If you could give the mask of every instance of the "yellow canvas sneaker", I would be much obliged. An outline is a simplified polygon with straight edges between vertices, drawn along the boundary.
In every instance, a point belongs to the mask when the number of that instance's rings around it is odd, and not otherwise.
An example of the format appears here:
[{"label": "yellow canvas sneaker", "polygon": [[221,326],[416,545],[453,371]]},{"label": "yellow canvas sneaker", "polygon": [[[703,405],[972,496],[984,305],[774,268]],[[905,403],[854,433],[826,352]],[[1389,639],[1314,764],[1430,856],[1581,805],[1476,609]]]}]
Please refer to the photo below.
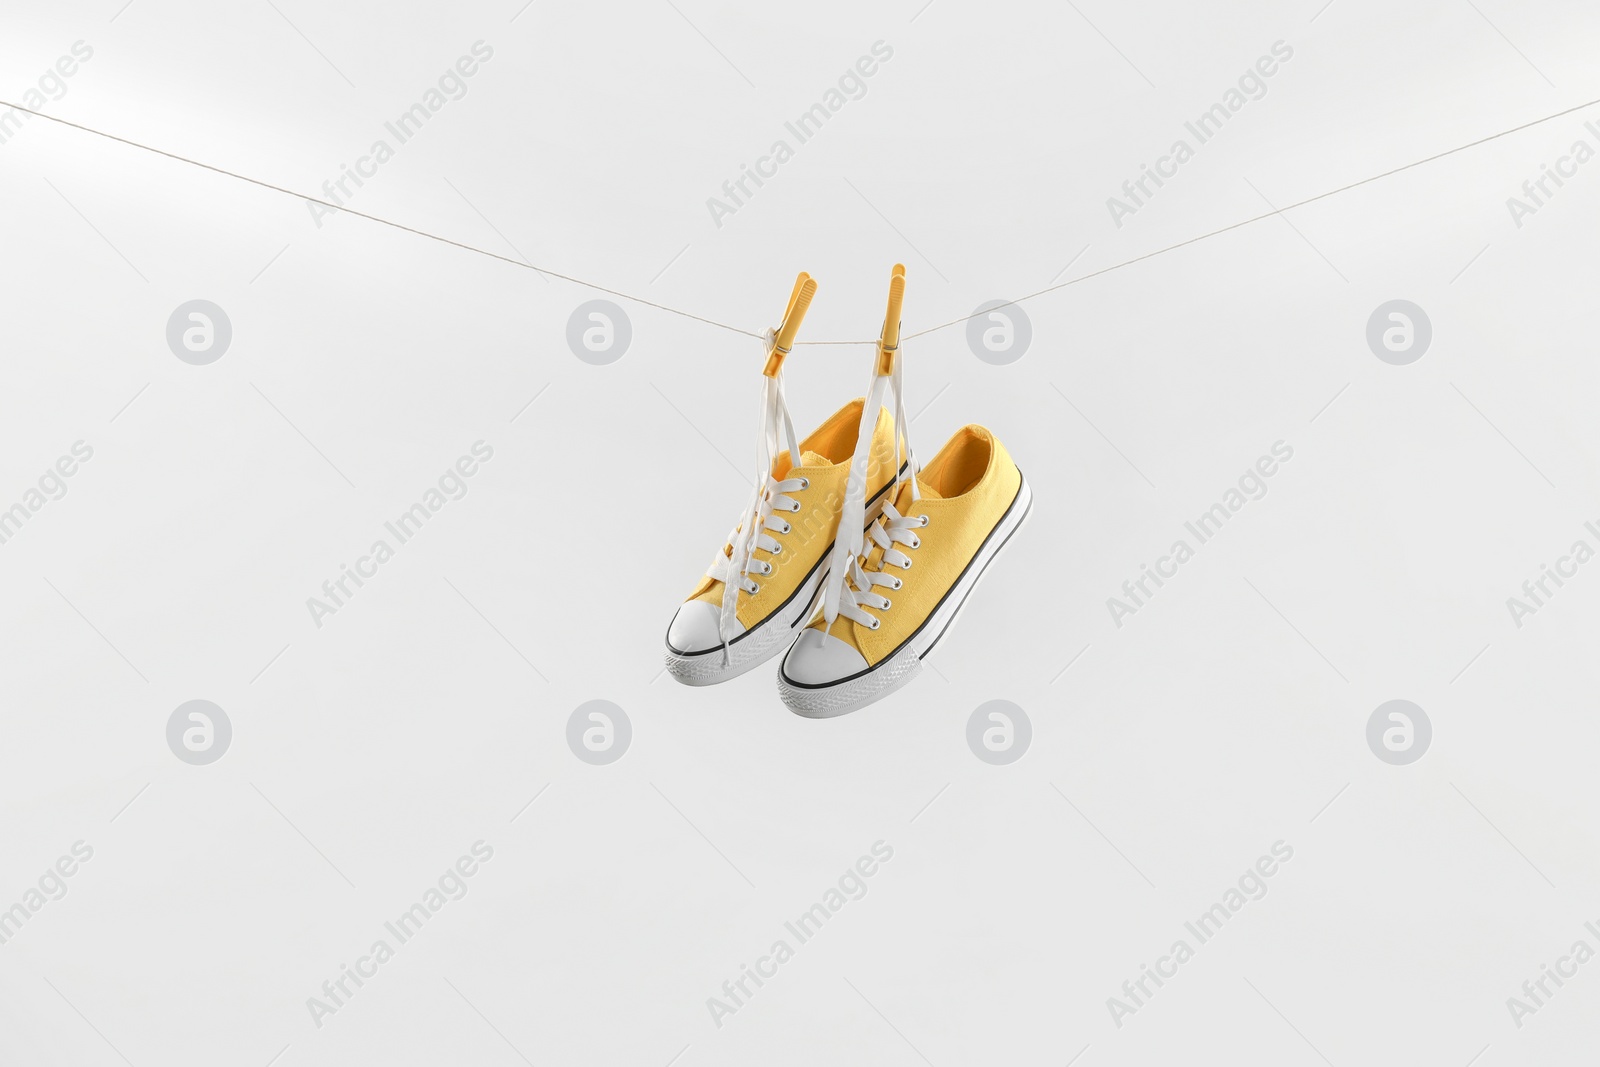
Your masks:
[{"label": "yellow canvas sneaker", "polygon": [[[797,714],[819,718],[847,714],[885,697],[920,673],[921,663],[952,626],[977,583],[1030,514],[1031,489],[999,440],[982,425],[962,427],[920,472],[906,442],[907,466],[898,472],[892,495],[863,537],[845,540],[854,501],[847,501],[819,616],[794,642],[778,671],[778,687],[784,703]],[[867,400],[870,406],[891,387],[896,394],[897,437],[904,437],[904,407],[897,354],[899,303],[892,289],[889,314],[880,348],[879,375]]]},{"label": "yellow canvas sneaker", "polygon": [[[803,441],[796,441],[782,389],[781,366],[816,284],[803,274],[798,281],[782,326],[769,336],[758,490],[691,595],[677,610],[665,638],[665,659],[668,672],[685,685],[709,685],[740,675],[784,650],[811,616],[830,561],[863,418],[864,400],[850,401]],[[894,481],[896,466],[891,419],[880,409],[871,425],[871,443],[864,471],[868,509],[874,516]],[[789,447],[778,452],[780,426]],[[856,523],[858,538],[866,516]]]}]

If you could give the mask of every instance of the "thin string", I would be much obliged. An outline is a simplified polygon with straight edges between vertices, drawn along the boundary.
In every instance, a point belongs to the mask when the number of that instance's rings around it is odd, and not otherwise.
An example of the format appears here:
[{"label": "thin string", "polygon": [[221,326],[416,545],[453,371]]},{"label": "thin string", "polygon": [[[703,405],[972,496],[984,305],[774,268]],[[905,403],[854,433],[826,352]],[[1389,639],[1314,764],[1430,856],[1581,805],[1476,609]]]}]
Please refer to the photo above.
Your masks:
[{"label": "thin string", "polygon": [[[339,205],[258,179],[37,111],[29,111],[34,116],[59,124],[300,199],[461,249],[640,304],[760,340],[763,334],[710,319],[582,279],[567,275],[410,226]],[[28,111],[5,100],[0,100],[0,108]]]},{"label": "thin string", "polygon": [[[1310,197],[1271,211],[1077,277],[970,315],[944,323],[907,335],[907,340],[919,337],[960,324],[1003,307],[1013,306],[1023,302],[1243,227],[1278,216],[1286,212],[1447,157],[1599,104],[1599,98],[1477,140]],[[817,344],[838,342],[809,342]]]},{"label": "thin string", "polygon": [[[364,219],[613,296],[742,335],[760,339],[761,334],[545,268],[397,222],[346,207],[217,166],[0,100],[0,106],[158,155]],[[1395,175],[1575,113],[1600,104],[1598,98],[1290,204],[1285,206],[1120,262],[1016,298],[1005,303],[906,335],[902,340],[910,340],[965,323],[999,308],[1012,306],[1124,268]],[[876,340],[796,341],[796,346],[849,346],[878,344]]]}]

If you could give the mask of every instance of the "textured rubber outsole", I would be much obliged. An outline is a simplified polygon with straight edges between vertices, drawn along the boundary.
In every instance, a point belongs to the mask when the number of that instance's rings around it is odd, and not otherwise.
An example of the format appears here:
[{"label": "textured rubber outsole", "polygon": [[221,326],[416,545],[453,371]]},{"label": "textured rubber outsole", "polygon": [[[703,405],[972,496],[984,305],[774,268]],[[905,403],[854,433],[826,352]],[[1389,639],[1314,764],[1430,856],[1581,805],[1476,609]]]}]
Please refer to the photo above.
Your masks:
[{"label": "textured rubber outsole", "polygon": [[698,654],[682,654],[668,646],[664,652],[665,667],[677,681],[692,686],[708,686],[732,679],[766,662],[789,647],[812,614],[818,593],[829,569],[825,560],[792,599],[789,610],[775,613],[728,646],[729,662],[724,666],[721,647]]},{"label": "textured rubber outsole", "polygon": [[958,619],[972,593],[993,561],[998,558],[1031,514],[1032,490],[1024,477],[1012,505],[946,598],[914,637],[889,658],[861,674],[829,686],[800,686],[789,681],[781,665],[776,678],[780,697],[793,713],[810,718],[830,718],[853,712],[881,700],[911,681],[921,672],[923,659]]},{"label": "textured rubber outsole", "polygon": [[857,678],[832,686],[819,689],[801,688],[790,683],[780,670],[778,677],[779,694],[786,706],[794,713],[809,718],[830,718],[856,711],[889,695],[921,673],[922,659],[912,647],[908,646],[877,668]]}]

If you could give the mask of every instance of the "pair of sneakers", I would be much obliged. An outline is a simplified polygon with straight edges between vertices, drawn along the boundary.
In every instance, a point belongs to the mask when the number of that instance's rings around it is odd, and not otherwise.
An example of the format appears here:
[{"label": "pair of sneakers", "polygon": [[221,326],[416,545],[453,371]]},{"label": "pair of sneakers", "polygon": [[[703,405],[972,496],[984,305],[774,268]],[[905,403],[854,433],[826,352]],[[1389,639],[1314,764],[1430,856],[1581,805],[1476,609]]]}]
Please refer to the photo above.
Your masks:
[{"label": "pair of sneakers", "polygon": [[758,476],[754,496],[690,597],[677,610],[666,636],[666,668],[679,682],[700,687],[731,679],[786,651],[776,679],[781,698],[792,711],[811,718],[842,715],[884,698],[920,673],[922,662],[950,628],[985,570],[1027,518],[1032,491],[998,438],[979,424],[961,427],[928,464],[919,467],[910,446],[899,348],[905,269],[896,264],[867,396],[850,401],[802,441],[796,438],[783,391],[782,366],[817,286],[804,272],[798,277],[780,328],[768,332]]}]

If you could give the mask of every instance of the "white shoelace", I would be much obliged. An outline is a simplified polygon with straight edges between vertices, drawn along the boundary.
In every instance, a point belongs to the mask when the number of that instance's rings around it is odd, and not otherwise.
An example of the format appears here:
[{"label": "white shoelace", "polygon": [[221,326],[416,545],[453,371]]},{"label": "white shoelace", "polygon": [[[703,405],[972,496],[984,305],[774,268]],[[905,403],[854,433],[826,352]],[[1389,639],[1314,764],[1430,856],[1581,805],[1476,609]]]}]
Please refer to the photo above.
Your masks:
[{"label": "white shoelace", "polygon": [[[891,606],[890,600],[872,591],[875,584],[898,590],[903,582],[882,573],[882,565],[891,564],[903,569],[911,567],[910,559],[892,545],[899,543],[915,548],[921,540],[908,531],[927,525],[926,517],[903,517],[895,507],[903,483],[910,481],[912,502],[921,500],[916,478],[918,468],[909,438],[909,421],[906,417],[902,368],[904,352],[896,352],[891,375],[874,374],[863,411],[823,598],[823,611],[827,633],[839,615],[875,630],[881,622],[861,608],[863,604],[885,611]],[[879,408],[884,404],[886,390],[894,391],[893,423],[895,480],[880,515],[868,532],[862,532],[866,519],[866,481],[872,440],[875,432]],[[879,571],[868,572],[862,565],[871,549],[865,545],[869,534],[873,543],[884,550]],[[903,471],[901,460],[902,443],[905,457]]]},{"label": "white shoelace", "polygon": [[[804,478],[774,479],[772,471],[780,450],[780,426],[789,450],[791,470],[800,464],[801,454],[787,403],[780,373],[765,379],[760,419],[759,465],[755,482],[756,490],[727,542],[732,552],[719,552],[705,575],[725,583],[717,627],[722,645],[724,667],[731,661],[729,648],[737,615],[738,594],[742,591],[753,594],[759,591],[759,584],[748,575],[770,576],[774,568],[771,563],[753,559],[757,548],[776,555],[781,551],[781,544],[766,532],[789,533],[790,522],[775,516],[774,511],[799,512],[801,504],[789,494],[809,488],[809,481]],[[762,339],[764,352],[772,352],[776,333],[769,329]]]},{"label": "white shoelace", "polygon": [[891,599],[873,591],[875,587],[885,587],[895,592],[903,586],[903,580],[885,572],[884,568],[891,566],[905,570],[912,566],[911,558],[896,548],[895,544],[905,545],[914,550],[920,546],[920,537],[911,531],[928,526],[928,516],[902,516],[891,503],[886,503],[878,520],[867,530],[871,541],[883,550],[877,570],[869,571],[863,568],[861,558],[851,559],[848,573],[849,585],[844,591],[838,613],[871,630],[879,629],[882,620],[865,611],[864,606],[885,612],[892,607]]}]

